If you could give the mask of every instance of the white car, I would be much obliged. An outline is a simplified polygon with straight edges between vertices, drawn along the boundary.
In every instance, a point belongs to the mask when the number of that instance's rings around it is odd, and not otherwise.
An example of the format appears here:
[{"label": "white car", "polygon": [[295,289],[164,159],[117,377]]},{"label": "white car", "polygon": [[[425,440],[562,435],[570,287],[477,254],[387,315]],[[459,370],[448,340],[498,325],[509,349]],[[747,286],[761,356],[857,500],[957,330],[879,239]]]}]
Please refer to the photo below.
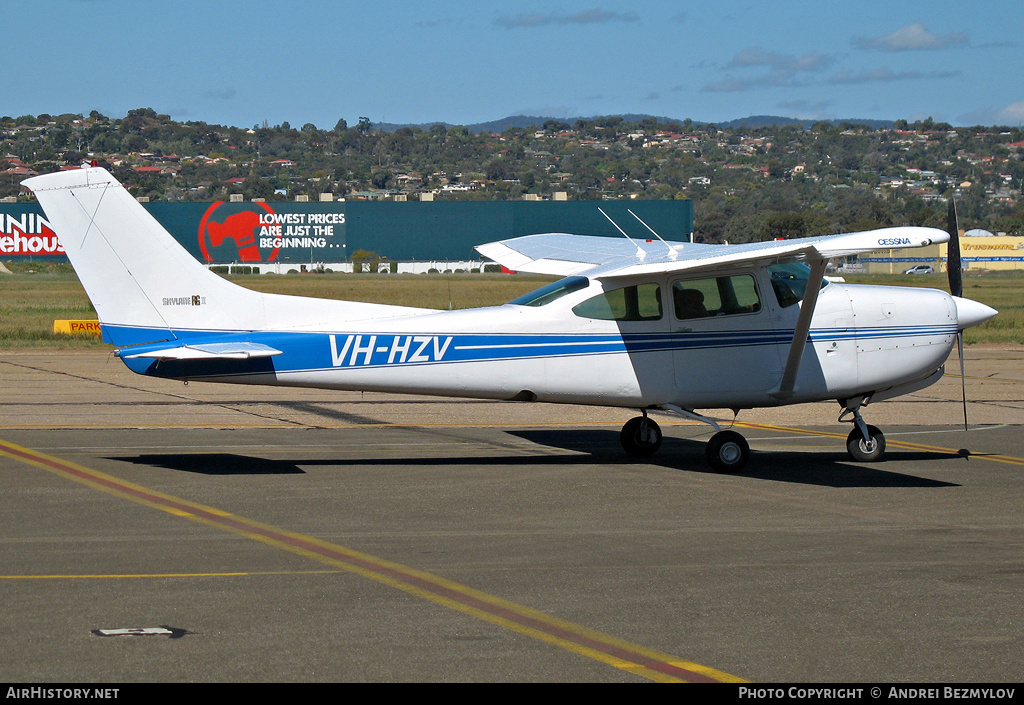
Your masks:
[{"label": "white car", "polygon": [[917,265],[909,269],[904,270],[903,274],[930,274],[934,273],[933,267],[929,265]]}]

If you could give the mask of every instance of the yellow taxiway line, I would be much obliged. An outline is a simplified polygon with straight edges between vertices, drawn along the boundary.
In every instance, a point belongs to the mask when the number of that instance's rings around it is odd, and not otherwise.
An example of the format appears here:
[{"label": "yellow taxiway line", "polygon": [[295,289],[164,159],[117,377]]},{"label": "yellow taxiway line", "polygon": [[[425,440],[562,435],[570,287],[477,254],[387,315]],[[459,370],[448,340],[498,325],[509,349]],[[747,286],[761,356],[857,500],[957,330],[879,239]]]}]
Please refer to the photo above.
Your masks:
[{"label": "yellow taxiway line", "polygon": [[541,641],[657,682],[745,682],[736,676],[616,638],[419,570],[315,538],[251,520],[211,507],[174,497],[78,464],[0,440],[0,454],[103,492],[221,530],[245,537],[369,579]]}]

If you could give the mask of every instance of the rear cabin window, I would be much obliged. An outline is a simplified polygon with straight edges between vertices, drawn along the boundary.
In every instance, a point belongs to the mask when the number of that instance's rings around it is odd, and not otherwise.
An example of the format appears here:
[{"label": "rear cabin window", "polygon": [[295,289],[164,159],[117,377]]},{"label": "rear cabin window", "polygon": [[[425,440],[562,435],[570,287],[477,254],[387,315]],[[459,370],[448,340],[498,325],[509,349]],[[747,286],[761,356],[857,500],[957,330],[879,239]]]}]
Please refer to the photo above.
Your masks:
[{"label": "rear cabin window", "polygon": [[761,303],[754,280],[751,275],[744,274],[675,282],[672,287],[673,305],[676,319],[685,320],[708,317],[752,313],[760,311]]},{"label": "rear cabin window", "polygon": [[660,286],[656,283],[649,283],[611,290],[590,298],[572,308],[574,314],[583,318],[602,320],[627,321],[651,321],[661,319],[663,312]]}]

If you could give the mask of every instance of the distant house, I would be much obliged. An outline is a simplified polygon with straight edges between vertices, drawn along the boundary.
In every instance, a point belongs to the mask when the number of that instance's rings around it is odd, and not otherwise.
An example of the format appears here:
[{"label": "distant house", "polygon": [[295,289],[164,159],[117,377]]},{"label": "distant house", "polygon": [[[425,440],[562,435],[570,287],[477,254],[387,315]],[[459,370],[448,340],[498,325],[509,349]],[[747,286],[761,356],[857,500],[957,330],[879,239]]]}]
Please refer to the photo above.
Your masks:
[{"label": "distant house", "polygon": [[1,172],[3,174],[17,176],[33,176],[38,174],[38,172],[23,166],[15,166]]}]

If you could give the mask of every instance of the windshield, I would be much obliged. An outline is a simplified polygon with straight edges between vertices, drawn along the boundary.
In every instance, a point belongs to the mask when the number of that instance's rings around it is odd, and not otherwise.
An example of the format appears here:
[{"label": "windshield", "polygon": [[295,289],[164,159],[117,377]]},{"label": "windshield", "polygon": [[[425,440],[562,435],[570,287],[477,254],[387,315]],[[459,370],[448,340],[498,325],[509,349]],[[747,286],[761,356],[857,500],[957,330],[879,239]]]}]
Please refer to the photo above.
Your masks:
[{"label": "windshield", "polygon": [[589,284],[589,280],[585,277],[574,276],[559,280],[508,302],[511,304],[536,307],[548,304],[570,293],[586,288]]},{"label": "windshield", "polygon": [[[811,267],[805,263],[793,262],[768,265],[768,271],[773,289],[780,306],[787,307],[800,302],[804,297],[810,276]],[[822,288],[827,285],[827,281],[822,279]]]}]

